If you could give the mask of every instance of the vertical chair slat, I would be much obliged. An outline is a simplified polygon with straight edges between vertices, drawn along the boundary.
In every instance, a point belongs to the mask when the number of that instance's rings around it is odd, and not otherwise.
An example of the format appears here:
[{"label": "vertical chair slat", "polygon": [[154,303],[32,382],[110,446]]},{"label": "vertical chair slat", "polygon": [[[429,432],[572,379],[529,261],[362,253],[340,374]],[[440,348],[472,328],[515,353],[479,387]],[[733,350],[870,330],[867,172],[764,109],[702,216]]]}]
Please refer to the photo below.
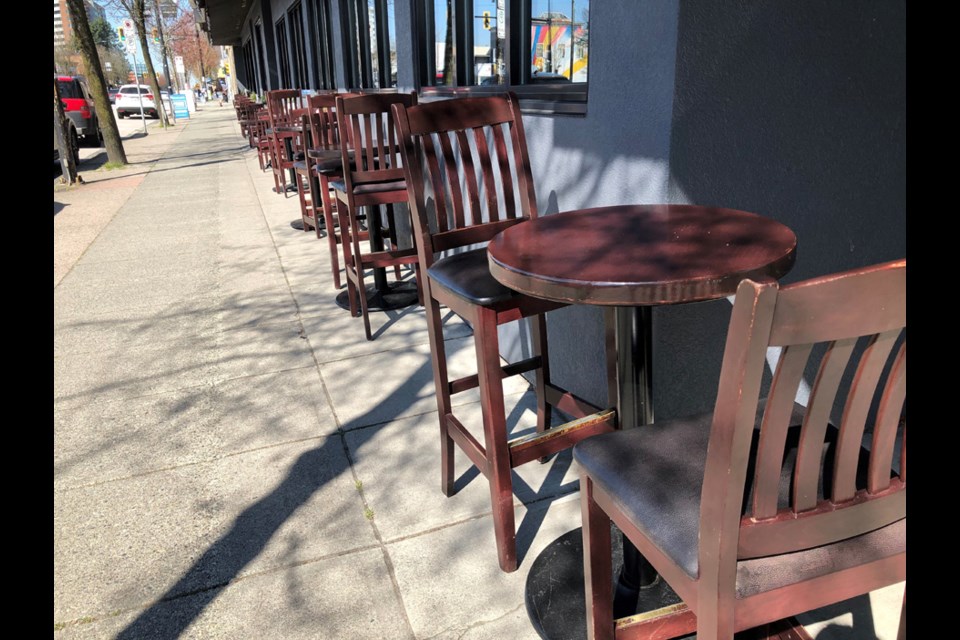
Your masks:
[{"label": "vertical chair slat", "polygon": [[781,470],[787,434],[797,391],[813,344],[784,346],[773,378],[763,419],[756,460],[752,513],[755,519],[771,518],[777,514]]},{"label": "vertical chair slat", "polygon": [[818,483],[820,478],[825,435],[831,412],[840,381],[856,343],[856,338],[847,338],[829,343],[814,383],[801,431],[794,477],[793,502],[793,510],[798,513],[816,507],[818,499]]},{"label": "vertical chair slat", "polygon": [[482,212],[479,201],[479,189],[476,177],[476,170],[474,164],[472,152],[465,131],[461,129],[456,131],[457,145],[459,149],[459,157],[463,172],[468,195],[471,220],[474,225],[482,220]]},{"label": "vertical chair slat", "polygon": [[480,127],[474,129],[475,135],[475,139],[481,171],[484,181],[484,186],[488,208],[489,221],[499,221],[499,215],[497,201],[496,185],[494,181],[493,170],[489,148],[484,128]]},{"label": "vertical chair slat", "polygon": [[[368,114],[364,116],[359,116],[363,122],[365,137],[358,138],[358,144],[361,139],[364,159],[362,169],[358,161],[358,170],[371,171],[376,167],[373,143],[371,118]],[[357,154],[361,153],[358,149]]]},{"label": "vertical chair slat", "polygon": [[445,167],[445,178],[450,190],[454,216],[453,228],[462,228],[465,224],[463,201],[459,180],[459,175],[456,161],[456,157],[452,149],[449,133],[445,132],[440,132],[437,134],[439,139]]},{"label": "vertical chair slat", "polygon": [[443,178],[440,168],[436,148],[431,135],[427,135],[422,137],[423,150],[426,158],[432,186],[434,191],[434,198],[437,222],[439,232],[443,232],[449,230],[449,226],[446,203],[446,192]]},{"label": "vertical chair slat", "polygon": [[906,395],[906,346],[904,342],[899,350],[885,385],[878,410],[871,448],[868,473],[868,492],[873,493],[886,489],[890,483],[890,472],[897,429],[899,425],[901,412]]},{"label": "vertical chair slat", "polygon": [[498,161],[499,176],[502,186],[504,195],[505,215],[508,218],[516,218],[517,214],[514,203],[514,198],[512,172],[510,166],[509,156],[503,134],[502,125],[493,125],[491,128],[493,133],[495,150],[496,150]]},{"label": "vertical chair slat", "polygon": [[387,169],[390,165],[389,151],[390,151],[389,143],[385,144],[385,129],[386,122],[382,113],[376,113],[371,116],[373,123],[373,133],[375,138],[376,148],[377,167],[380,169]]},{"label": "vertical chair slat", "polygon": [[833,477],[832,502],[837,503],[852,499],[857,491],[856,476],[859,457],[858,453],[861,445],[867,417],[883,369],[895,342],[900,333],[899,329],[876,334],[871,337],[861,359],[847,397],[839,432]]}]

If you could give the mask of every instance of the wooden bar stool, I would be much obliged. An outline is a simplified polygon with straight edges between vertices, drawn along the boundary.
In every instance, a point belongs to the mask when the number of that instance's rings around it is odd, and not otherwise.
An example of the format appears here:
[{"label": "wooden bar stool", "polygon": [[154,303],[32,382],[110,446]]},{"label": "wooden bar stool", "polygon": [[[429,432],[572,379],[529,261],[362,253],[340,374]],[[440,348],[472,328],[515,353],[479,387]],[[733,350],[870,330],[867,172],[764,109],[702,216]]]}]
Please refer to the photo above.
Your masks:
[{"label": "wooden bar stool", "polygon": [[271,141],[271,166],[275,182],[275,192],[283,194],[286,198],[287,188],[287,177],[284,171],[293,171],[294,158],[288,153],[286,148],[287,140],[294,138],[298,135],[290,132],[283,132],[278,129],[300,121],[293,115],[295,110],[303,109],[303,100],[302,93],[296,89],[268,91],[266,95],[267,108],[270,121],[268,136]]},{"label": "wooden bar stool", "polygon": [[[358,307],[363,319],[366,338],[372,340],[365,280],[365,270],[393,267],[395,276],[400,279],[400,265],[413,265],[415,271],[419,269],[416,248],[399,249],[392,204],[407,203],[407,190],[391,107],[395,105],[406,106],[416,104],[416,93],[383,93],[350,97],[336,96],[336,108],[343,172],[343,178],[330,183],[336,194],[338,212],[342,212],[340,228],[351,315],[357,316]],[[367,218],[369,232],[363,232],[359,223],[360,210],[369,207]],[[386,224],[382,226],[379,209],[383,204],[387,207]],[[370,251],[363,251],[360,242],[366,236],[370,241]],[[379,237],[386,241],[387,249],[376,246],[374,240]],[[418,293],[422,302],[422,294],[418,277]]]},{"label": "wooden bar stool", "polygon": [[[499,565],[506,573],[517,569],[516,539],[511,470],[517,466],[563,450],[586,437],[615,429],[615,410],[604,411],[550,383],[545,313],[567,305],[521,294],[500,284],[490,275],[486,247],[470,248],[487,241],[506,228],[537,216],[537,206],[518,103],[513,93],[504,96],[456,99],[394,109],[403,144],[404,165],[415,231],[428,325],[441,434],[441,488],[448,497],[454,493],[454,444],[458,445],[489,481]],[[537,433],[508,441],[502,378],[536,370]],[[440,308],[444,304],[473,327],[478,374],[451,381],[448,375]],[[501,366],[497,327],[501,324],[530,317],[534,356],[520,362]],[[476,387],[480,389],[484,443],[479,443],[454,414],[450,396]],[[550,428],[552,406],[577,418],[572,423]],[[437,218],[431,222],[427,206],[428,197],[434,204]]]}]

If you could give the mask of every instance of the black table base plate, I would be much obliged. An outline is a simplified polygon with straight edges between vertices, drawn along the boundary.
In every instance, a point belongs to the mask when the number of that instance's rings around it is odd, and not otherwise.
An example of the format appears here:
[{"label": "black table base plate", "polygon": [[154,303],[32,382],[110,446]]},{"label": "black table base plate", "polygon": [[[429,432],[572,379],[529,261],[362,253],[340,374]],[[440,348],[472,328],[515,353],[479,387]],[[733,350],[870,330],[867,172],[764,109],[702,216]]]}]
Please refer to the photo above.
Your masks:
[{"label": "black table base plate", "polygon": [[[297,193],[298,190],[295,184],[287,184],[285,192],[290,193]],[[276,187],[270,189],[275,193],[280,194],[284,193],[284,189],[282,185],[279,189]]]},{"label": "black table base plate", "polygon": [[[418,302],[417,284],[415,279],[388,283],[387,292],[381,292],[372,284],[366,284],[366,291],[369,311],[389,311],[408,307]],[[344,309],[349,311],[349,298],[346,288],[336,298],[337,305]]]},{"label": "black table base plate", "polygon": [[[290,222],[290,226],[294,229],[304,231],[304,222],[302,218],[300,219],[295,219]],[[325,233],[325,221],[321,220],[319,225],[321,230],[321,233]],[[311,231],[313,228],[311,225]]]},{"label": "black table base plate", "polygon": [[[585,640],[587,636],[584,586],[582,528],[577,528],[563,535],[548,545],[532,564],[525,586],[525,600],[528,615],[537,633],[543,638],[549,640]],[[636,612],[656,610],[682,601],[662,578],[658,578],[653,584],[640,590]],[[623,563],[620,531],[612,524],[613,571],[614,583],[610,585],[612,594]]]}]

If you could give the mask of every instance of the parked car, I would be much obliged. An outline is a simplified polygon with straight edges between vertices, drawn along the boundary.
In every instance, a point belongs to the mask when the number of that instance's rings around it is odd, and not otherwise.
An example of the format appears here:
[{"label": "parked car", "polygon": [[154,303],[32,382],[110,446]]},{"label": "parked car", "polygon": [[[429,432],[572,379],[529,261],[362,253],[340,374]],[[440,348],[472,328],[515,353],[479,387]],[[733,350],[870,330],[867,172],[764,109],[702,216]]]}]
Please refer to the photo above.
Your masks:
[{"label": "parked car", "polygon": [[67,116],[71,121],[76,130],[76,134],[81,137],[84,143],[91,146],[99,146],[103,143],[99,120],[92,97],[83,78],[68,76],[58,76],[57,81],[61,99]]},{"label": "parked car", "polygon": [[159,116],[152,92],[148,85],[139,85],[132,84],[121,86],[115,102],[116,109],[118,117],[122,119],[130,115],[140,115],[141,111],[141,97],[142,99],[142,108],[145,115],[155,118],[159,118]]},{"label": "parked car", "polygon": [[[68,119],[68,135],[72,138],[74,159],[74,164],[76,165],[80,163],[79,152],[79,138],[77,134],[76,129],[72,121]],[[53,137],[53,160],[54,164],[59,164],[60,160],[59,147],[58,148],[56,129],[54,124]]]},{"label": "parked car", "polygon": [[115,104],[117,95],[120,89],[119,87],[109,87],[108,90],[108,97],[111,104]]}]

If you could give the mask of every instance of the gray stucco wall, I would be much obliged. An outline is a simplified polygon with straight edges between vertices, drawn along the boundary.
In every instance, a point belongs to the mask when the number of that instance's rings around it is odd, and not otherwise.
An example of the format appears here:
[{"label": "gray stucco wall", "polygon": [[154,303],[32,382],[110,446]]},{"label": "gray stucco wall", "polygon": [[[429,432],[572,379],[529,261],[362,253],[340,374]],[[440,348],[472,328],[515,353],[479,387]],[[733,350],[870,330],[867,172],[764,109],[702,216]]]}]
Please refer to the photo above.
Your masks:
[{"label": "gray stucco wall", "polygon": [[[738,3],[701,0],[641,4],[595,3],[591,16],[591,68],[588,113],[584,118],[525,116],[541,212],[632,202],[688,202],[738,208],[773,217],[790,226],[798,236],[798,261],[784,283],[906,256],[905,175],[905,8],[902,2]],[[655,405],[659,419],[711,408],[714,398],[731,303],[725,301],[657,308],[654,314]],[[604,403],[601,313],[597,309],[569,308],[551,315],[551,364],[556,381],[595,402]],[[510,359],[520,355],[515,329],[501,332]]]}]

